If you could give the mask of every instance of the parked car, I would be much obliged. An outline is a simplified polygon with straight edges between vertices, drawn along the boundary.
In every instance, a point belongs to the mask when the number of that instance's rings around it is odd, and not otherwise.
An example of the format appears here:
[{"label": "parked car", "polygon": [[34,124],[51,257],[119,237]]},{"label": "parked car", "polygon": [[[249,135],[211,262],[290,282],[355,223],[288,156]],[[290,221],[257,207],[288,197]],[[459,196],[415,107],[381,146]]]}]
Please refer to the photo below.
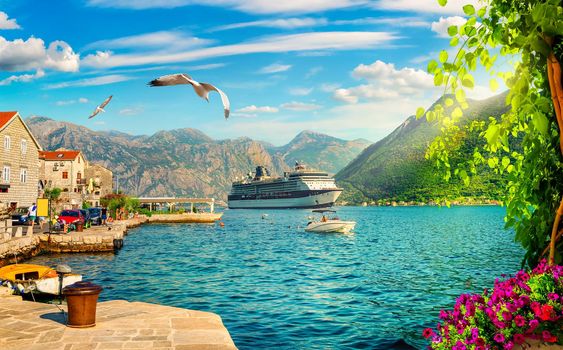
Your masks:
[{"label": "parked car", "polygon": [[99,208],[95,207],[93,208],[89,208],[88,210],[90,217],[90,218],[92,225],[101,225],[102,223],[102,208]]},{"label": "parked car", "polygon": [[84,215],[81,211],[77,209],[72,209],[74,210],[63,210],[60,214],[58,219],[61,221],[65,224],[70,224],[74,223],[75,224],[79,222],[85,223],[85,219]]},{"label": "parked car", "polygon": [[90,227],[92,223],[89,211],[86,209],[79,209],[79,210],[82,214],[84,217],[84,224],[86,227]]},{"label": "parked car", "polygon": [[28,213],[28,208],[26,207],[18,207],[11,213],[12,219],[12,225],[30,225]]}]

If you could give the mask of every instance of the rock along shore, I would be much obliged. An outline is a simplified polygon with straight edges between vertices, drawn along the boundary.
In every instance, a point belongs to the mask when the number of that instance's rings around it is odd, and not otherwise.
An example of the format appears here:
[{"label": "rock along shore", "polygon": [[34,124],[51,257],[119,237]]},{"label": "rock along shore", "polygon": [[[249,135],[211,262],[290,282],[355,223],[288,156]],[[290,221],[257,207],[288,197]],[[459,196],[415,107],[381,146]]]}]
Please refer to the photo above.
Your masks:
[{"label": "rock along shore", "polygon": [[23,231],[27,231],[24,236],[21,230],[16,233],[15,237],[9,237],[8,239],[0,240],[0,267],[6,265],[23,261],[43,253],[82,253],[111,252],[121,248],[123,245],[123,240],[129,228],[136,227],[149,221],[144,215],[140,217],[116,222],[109,227],[103,226],[97,226],[87,229],[82,232],[73,231],[70,233],[45,233],[33,234],[31,227],[23,227]]}]

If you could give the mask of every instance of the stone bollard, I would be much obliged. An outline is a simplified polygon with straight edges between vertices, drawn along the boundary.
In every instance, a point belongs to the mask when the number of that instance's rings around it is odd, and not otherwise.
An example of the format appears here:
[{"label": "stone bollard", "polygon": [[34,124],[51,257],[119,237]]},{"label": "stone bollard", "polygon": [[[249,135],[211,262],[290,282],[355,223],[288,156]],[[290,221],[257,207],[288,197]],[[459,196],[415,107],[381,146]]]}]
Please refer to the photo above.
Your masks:
[{"label": "stone bollard", "polygon": [[28,226],[27,229],[26,236],[30,237],[31,236],[33,235],[33,228],[32,226]]},{"label": "stone bollard", "polygon": [[21,227],[17,227],[15,233],[14,237],[22,237],[22,227],[20,226]]}]

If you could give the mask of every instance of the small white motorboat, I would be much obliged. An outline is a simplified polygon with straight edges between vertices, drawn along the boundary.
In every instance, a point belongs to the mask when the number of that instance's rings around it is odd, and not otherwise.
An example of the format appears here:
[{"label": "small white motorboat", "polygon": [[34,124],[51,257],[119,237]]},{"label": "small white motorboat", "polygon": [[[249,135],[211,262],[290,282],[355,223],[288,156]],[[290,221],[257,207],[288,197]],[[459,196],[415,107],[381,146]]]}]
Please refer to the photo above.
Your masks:
[{"label": "small white motorboat", "polygon": [[320,221],[312,221],[307,224],[305,231],[309,232],[330,233],[347,233],[353,230],[356,224],[356,221],[344,221],[335,216],[329,218],[327,213],[337,213],[333,210],[323,209],[321,210],[313,210],[313,212],[320,213],[322,214]]}]

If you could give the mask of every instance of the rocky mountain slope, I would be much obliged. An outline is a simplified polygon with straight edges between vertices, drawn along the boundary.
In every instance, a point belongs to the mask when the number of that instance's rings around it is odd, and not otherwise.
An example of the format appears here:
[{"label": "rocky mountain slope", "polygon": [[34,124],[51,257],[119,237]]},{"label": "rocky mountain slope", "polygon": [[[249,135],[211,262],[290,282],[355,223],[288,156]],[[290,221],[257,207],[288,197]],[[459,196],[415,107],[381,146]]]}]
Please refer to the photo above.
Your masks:
[{"label": "rocky mountain slope", "polygon": [[[433,164],[424,157],[429,143],[440,133],[436,124],[428,123],[424,117],[418,120],[414,116],[410,116],[388,136],[368,147],[336,175],[337,183],[346,189],[340,199],[353,203],[377,201],[429,201],[442,198],[453,200],[457,198],[497,198],[503,178],[486,168],[481,169],[479,176],[474,178],[468,188],[461,185],[459,179],[454,178],[446,184],[439,176],[435,176]],[[465,122],[476,119],[485,120],[491,116],[498,117],[506,110],[505,103],[506,94],[501,94],[482,101],[469,100],[469,108],[464,113]],[[460,159],[470,159],[476,142],[480,142],[477,135],[467,135],[462,144]]]},{"label": "rocky mountain slope", "polygon": [[297,137],[285,146],[277,147],[247,138],[220,140],[214,140],[197,129],[180,129],[158,132],[150,136],[134,136],[118,132],[98,132],[72,123],[56,121],[45,117],[30,117],[26,122],[44,149],[51,150],[61,148],[82,150],[89,161],[104,165],[114,172],[114,178],[119,178],[119,188],[128,193],[140,196],[212,196],[218,199],[225,200],[233,180],[253,170],[256,165],[263,165],[269,168],[273,174],[279,174],[291,167],[296,160],[303,161],[312,167],[335,173],[370,144],[364,140],[347,141],[308,131],[300,133]]}]

